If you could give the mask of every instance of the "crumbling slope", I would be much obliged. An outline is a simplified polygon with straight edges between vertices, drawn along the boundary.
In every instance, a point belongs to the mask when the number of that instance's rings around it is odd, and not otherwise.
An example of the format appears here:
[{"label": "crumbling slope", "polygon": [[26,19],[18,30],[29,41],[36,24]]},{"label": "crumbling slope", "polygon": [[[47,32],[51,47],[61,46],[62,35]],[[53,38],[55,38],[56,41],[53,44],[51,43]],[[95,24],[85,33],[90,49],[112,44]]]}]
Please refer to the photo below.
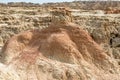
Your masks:
[{"label": "crumbling slope", "polygon": [[78,27],[78,25],[72,23],[69,23],[65,24],[60,24],[58,25],[52,24],[47,28],[40,30],[30,30],[19,34],[13,37],[9,40],[7,42],[4,47],[3,46],[1,57],[2,55],[1,61],[6,65],[11,66],[16,72],[20,79],[21,80],[119,80],[119,73],[117,65],[118,66],[114,59],[113,59],[106,54],[97,43],[94,42],[87,32]]}]

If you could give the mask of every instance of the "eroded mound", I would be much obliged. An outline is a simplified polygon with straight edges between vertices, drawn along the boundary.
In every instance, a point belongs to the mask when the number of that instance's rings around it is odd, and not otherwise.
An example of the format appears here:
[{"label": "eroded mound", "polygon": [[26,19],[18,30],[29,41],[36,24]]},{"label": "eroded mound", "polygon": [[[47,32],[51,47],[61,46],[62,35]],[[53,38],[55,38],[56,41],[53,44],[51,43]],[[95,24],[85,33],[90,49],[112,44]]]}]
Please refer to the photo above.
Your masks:
[{"label": "eroded mound", "polygon": [[119,80],[119,70],[118,65],[115,61],[115,60],[108,56],[97,43],[94,42],[87,32],[78,27],[78,25],[71,23],[66,23],[68,24],[63,24],[59,25],[55,24],[52,24],[47,28],[40,30],[30,30],[19,34],[13,37],[9,40],[7,42],[4,47],[3,46],[1,57],[2,55],[1,61],[15,70],[20,79],[21,80]]}]

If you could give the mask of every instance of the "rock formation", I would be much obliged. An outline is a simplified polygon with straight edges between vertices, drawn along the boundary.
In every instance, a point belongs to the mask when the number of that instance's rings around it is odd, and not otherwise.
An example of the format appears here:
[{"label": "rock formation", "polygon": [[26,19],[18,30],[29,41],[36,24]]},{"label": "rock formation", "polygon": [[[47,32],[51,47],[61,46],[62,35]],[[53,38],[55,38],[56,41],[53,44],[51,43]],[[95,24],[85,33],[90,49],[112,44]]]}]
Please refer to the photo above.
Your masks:
[{"label": "rock formation", "polygon": [[65,24],[67,22],[72,22],[72,17],[70,9],[69,9],[62,7],[55,7],[57,8],[53,8],[51,12],[52,16],[52,22],[55,23],[60,23],[61,25],[61,23]]},{"label": "rock formation", "polygon": [[[77,25],[71,22],[70,17],[72,16],[58,14],[60,15],[52,15],[58,18],[53,18],[53,22],[51,23],[49,27],[39,30],[29,30],[18,34],[14,36],[7,41],[2,49],[1,55],[1,59],[0,61],[6,66],[4,70],[8,69],[12,70],[7,72],[10,74],[16,74],[11,76],[9,80],[60,80],[119,80],[120,73],[118,64],[117,63],[115,59],[107,55],[103,49],[92,39],[88,33]],[[58,8],[55,14],[60,13],[60,8]],[[3,74],[0,74],[0,78],[2,76],[2,80],[6,80],[6,78],[1,75]],[[62,12],[64,9],[65,13],[67,13],[66,9],[62,8]],[[0,69],[1,73],[5,71]],[[8,76],[5,72],[3,75]],[[66,16],[69,18],[67,19],[66,20]],[[61,20],[63,21],[58,21]]]},{"label": "rock formation", "polygon": [[[94,40],[96,42],[100,45],[109,56],[115,58],[119,65],[120,63],[120,25],[120,15],[112,12],[112,13],[105,14],[106,10],[105,8],[105,11],[100,8],[102,10],[82,10],[76,9],[70,10],[68,9],[64,10],[64,8],[63,7],[59,7],[58,10],[61,9],[63,9],[63,13],[65,11],[68,11],[69,13],[64,13],[67,14],[65,18],[63,18],[61,17],[62,20],[66,19],[70,21],[71,22],[76,23],[83,29],[87,31]],[[44,4],[42,5],[47,7],[9,7],[5,6],[0,8],[0,47],[2,47],[7,40],[16,34],[23,32],[27,30],[36,29],[42,29],[48,27],[48,25],[50,25],[52,21],[54,22],[50,13],[54,12],[54,10],[51,11],[51,8],[49,4]],[[64,3],[67,5],[71,5],[72,8],[79,8],[74,4],[78,4],[80,3],[76,3],[72,2],[74,3],[68,3],[70,4]],[[106,11],[119,10],[119,8],[116,4],[115,8],[111,6],[111,8]],[[58,3],[54,3],[51,5],[55,6],[58,6]],[[80,5],[88,9],[88,6]],[[57,20],[57,15],[56,15],[52,17],[55,17]],[[104,4],[108,4],[107,6],[109,6],[109,4],[110,3],[106,3]],[[74,16],[72,18],[67,16]],[[61,3],[59,3],[59,4],[63,4]],[[87,4],[89,3],[84,3]],[[71,13],[71,15],[69,14],[70,13]],[[59,17],[58,20],[59,22]],[[103,7],[102,5],[101,7]]]}]

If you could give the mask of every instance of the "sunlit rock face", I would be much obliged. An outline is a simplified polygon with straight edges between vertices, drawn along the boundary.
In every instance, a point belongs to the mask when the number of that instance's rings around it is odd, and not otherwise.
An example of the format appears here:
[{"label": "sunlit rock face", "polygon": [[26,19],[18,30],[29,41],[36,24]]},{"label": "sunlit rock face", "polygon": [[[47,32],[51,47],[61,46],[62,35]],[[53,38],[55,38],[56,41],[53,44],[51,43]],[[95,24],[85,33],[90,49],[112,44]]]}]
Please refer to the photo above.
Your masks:
[{"label": "sunlit rock face", "polygon": [[0,63],[0,80],[20,80],[20,78],[16,72],[12,67],[4,65],[5,64]]},{"label": "sunlit rock face", "polygon": [[[19,33],[8,40],[3,47],[1,52],[0,53],[0,62],[1,60],[0,69],[0,80],[119,80],[120,72],[118,62],[113,58],[119,59],[119,51],[117,51],[115,47],[113,50],[116,55],[105,53],[108,52],[105,45],[102,44],[106,43],[109,43],[108,40],[110,36],[109,35],[113,30],[113,38],[117,32],[114,32],[115,31],[117,30],[113,28],[106,28],[107,24],[105,24],[103,28],[99,27],[95,28],[95,23],[91,24],[94,26],[89,30],[87,25],[83,29],[83,25],[81,26],[74,24],[72,20],[71,11],[67,9],[62,7],[57,7],[59,8],[55,8],[51,11],[52,15],[52,22],[49,26],[49,27],[42,29],[34,29]],[[34,20],[34,22],[39,23],[39,19],[37,18],[26,17],[26,19],[25,16],[20,20]],[[118,42],[119,44],[119,39],[115,37],[112,41],[112,47],[117,45]],[[87,23],[88,26],[90,21],[89,21],[91,17],[86,17],[82,16],[77,18],[84,18],[85,20],[88,24]],[[11,31],[11,29],[16,30],[16,27],[12,28],[10,28],[5,25],[8,31]],[[18,30],[22,30],[25,28],[20,28]],[[1,39],[1,43],[5,41]],[[29,28],[34,25],[29,25],[30,26]],[[88,32],[84,31],[88,29]],[[84,21],[83,19],[83,23],[84,25]],[[98,33],[95,32],[100,32]]]},{"label": "sunlit rock face", "polygon": [[[92,38],[88,33],[77,25],[73,23],[67,19],[64,19],[63,21],[57,24],[53,21],[50,26],[41,30],[37,30],[37,29],[33,30],[29,30],[18,34],[14,36],[7,41],[2,49],[1,56],[1,60],[0,60],[4,65],[2,66],[6,66],[5,70],[1,68],[0,69],[3,74],[4,71],[7,72],[6,70],[6,69],[10,69],[8,72],[10,74],[10,78],[12,78],[8,80],[112,80],[119,80],[119,68],[117,62],[112,57],[108,56],[105,52]],[[7,73],[1,75],[0,76],[2,76],[3,80],[6,80],[5,77],[8,76]],[[58,16],[58,18],[56,19],[62,18]]]},{"label": "sunlit rock face", "polygon": [[52,23],[60,24],[64,24],[68,22],[72,22],[72,19],[71,10],[67,8],[63,7],[55,7],[57,8],[53,8],[51,12],[52,16]]}]

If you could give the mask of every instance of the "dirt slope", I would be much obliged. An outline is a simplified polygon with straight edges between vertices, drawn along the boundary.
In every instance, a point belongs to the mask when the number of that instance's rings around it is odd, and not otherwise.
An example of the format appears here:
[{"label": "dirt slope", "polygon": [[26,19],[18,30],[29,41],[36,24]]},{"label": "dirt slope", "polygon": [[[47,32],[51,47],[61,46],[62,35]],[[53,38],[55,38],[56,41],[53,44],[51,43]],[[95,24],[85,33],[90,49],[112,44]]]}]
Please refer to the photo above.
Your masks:
[{"label": "dirt slope", "polygon": [[[9,39],[5,45],[2,50],[1,57],[2,55],[1,62],[13,69],[16,73],[15,74],[19,76],[20,80],[119,80],[119,70],[118,65],[115,61],[115,60],[108,56],[96,42],[94,42],[87,32],[82,29],[77,25],[72,23],[68,23],[66,24],[62,24],[56,25],[58,24],[52,24],[47,28],[40,30],[30,30],[19,34],[14,36],[10,39]],[[1,80],[6,80],[4,79],[3,79]]]}]

